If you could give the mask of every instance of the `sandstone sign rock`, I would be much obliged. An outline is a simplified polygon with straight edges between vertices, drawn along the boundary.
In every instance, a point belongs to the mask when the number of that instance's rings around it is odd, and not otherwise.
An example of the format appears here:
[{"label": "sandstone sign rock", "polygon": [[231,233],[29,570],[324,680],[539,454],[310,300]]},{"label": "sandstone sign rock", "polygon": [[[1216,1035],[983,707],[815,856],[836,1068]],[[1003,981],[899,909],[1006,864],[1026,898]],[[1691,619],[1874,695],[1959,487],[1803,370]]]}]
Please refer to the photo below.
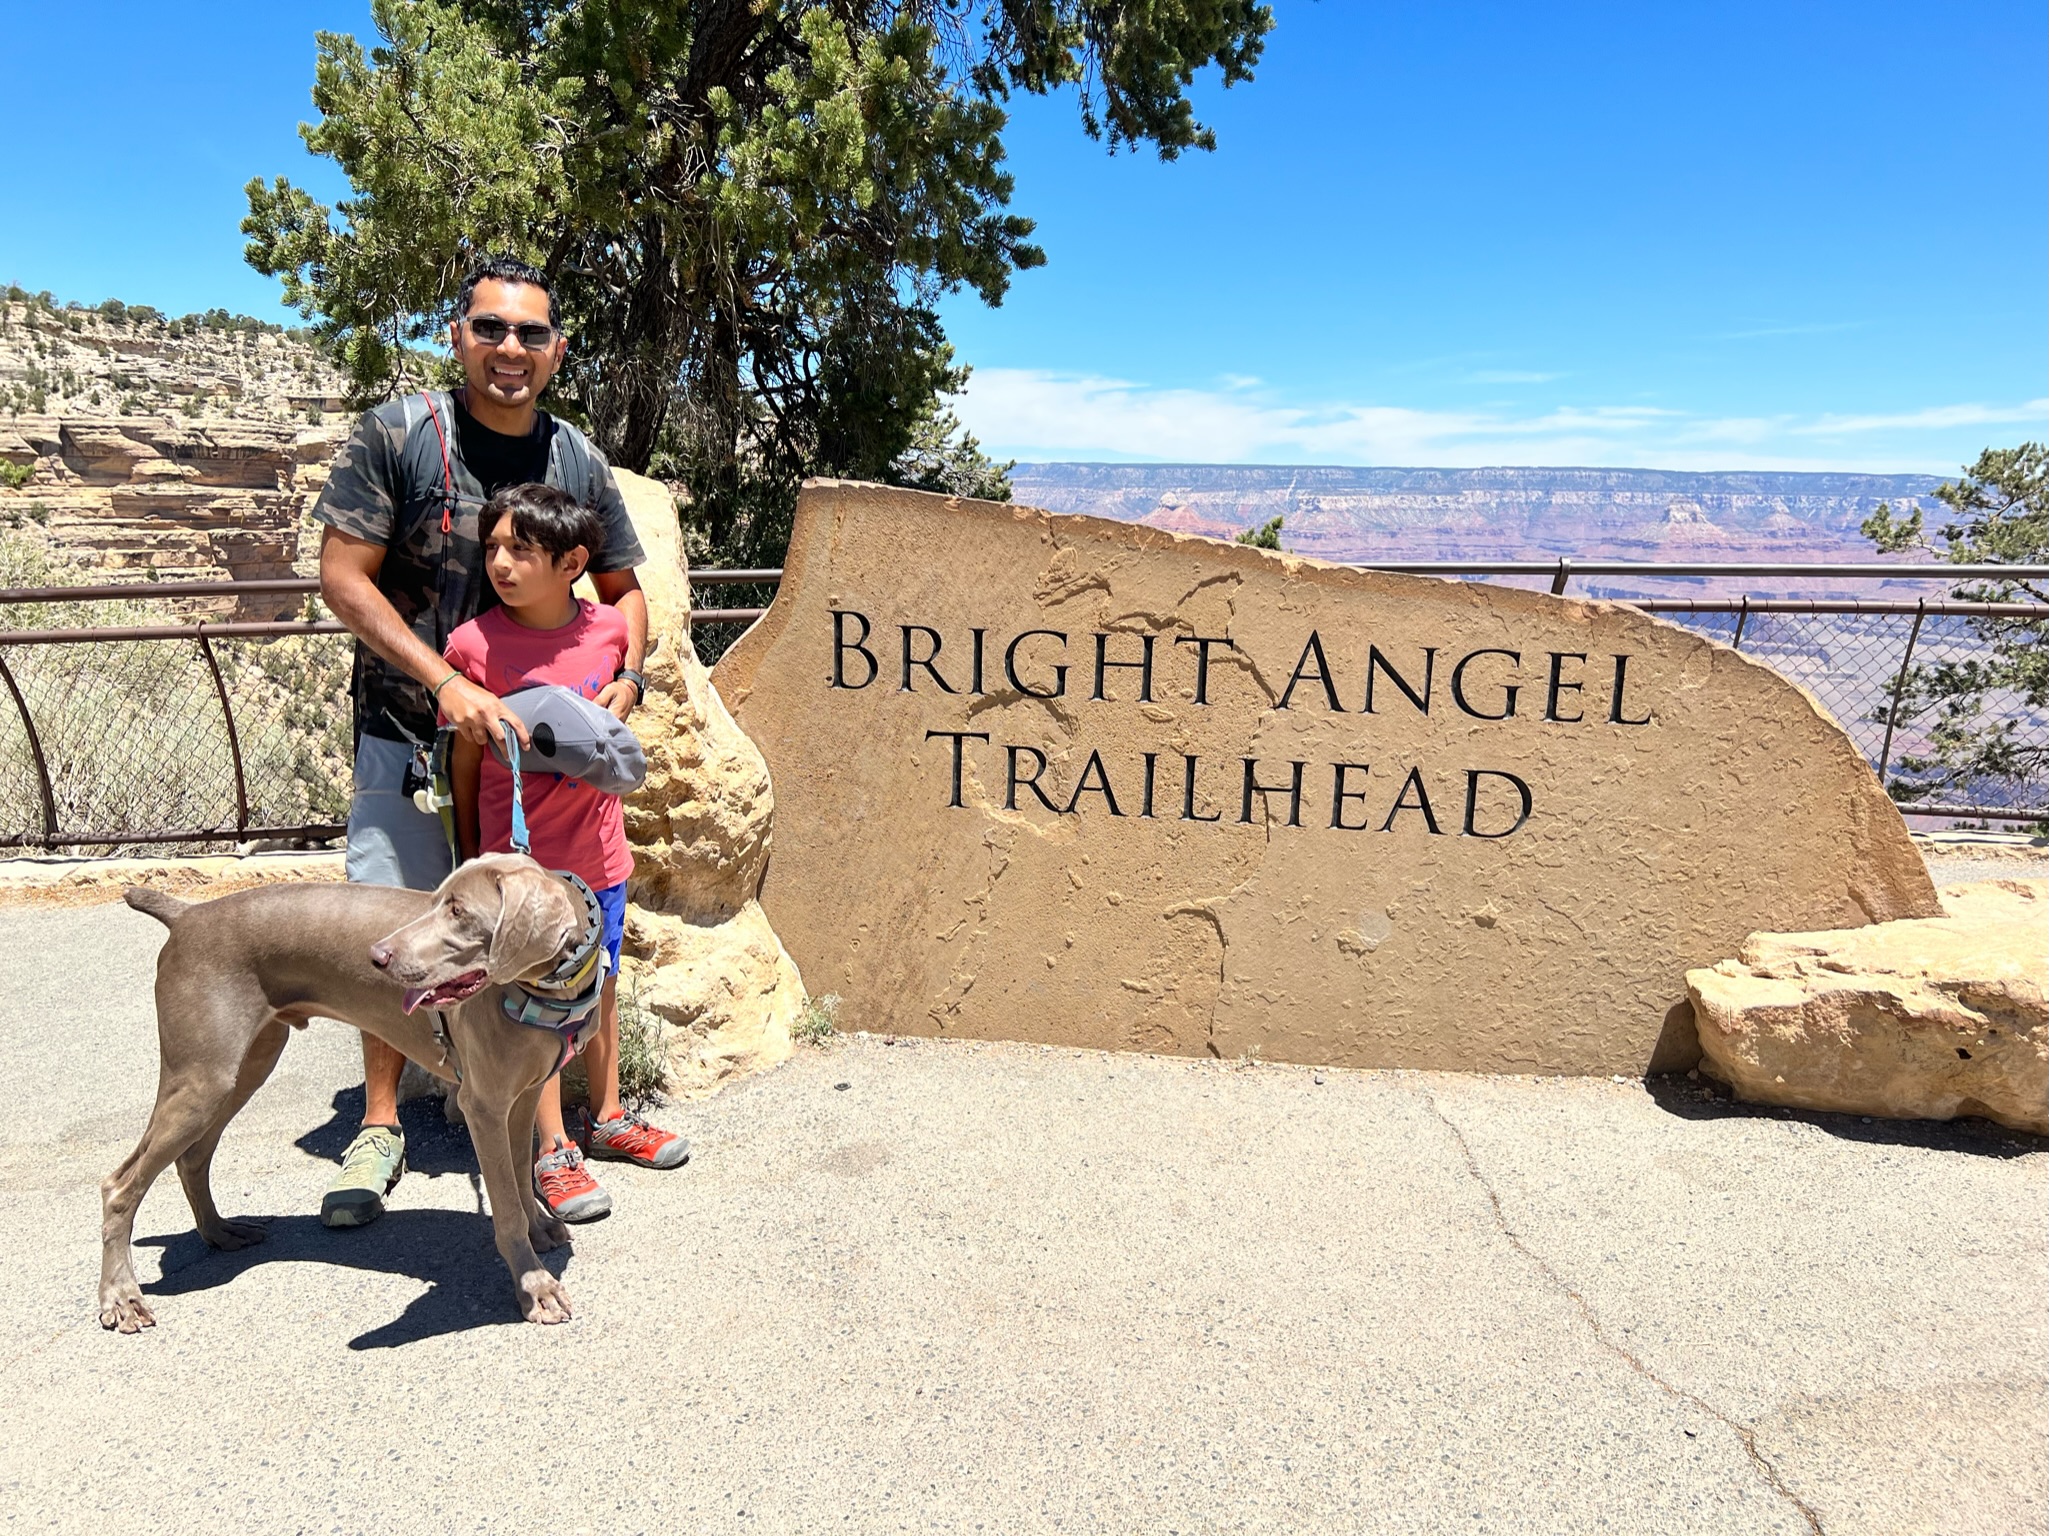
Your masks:
[{"label": "sandstone sign rock", "polygon": [[766,758],[783,808],[761,902],[815,992],[837,992],[864,1028],[1362,1066],[1574,1072],[1636,1071],[1691,1061],[1683,976],[1762,928],[1842,926],[1938,912],[1923,864],[1865,762],[1803,692],[1731,650],[1621,606],[1487,586],[1355,571],[1138,526],[828,481],[803,492],[779,597],[713,673],[719,691]]},{"label": "sandstone sign rock", "polygon": [[2014,1129],[2049,1134],[2049,881],[1993,880],[1946,888],[1941,896],[1948,915],[1834,932],[1758,933],[1747,939],[1736,958],[1687,973],[1706,1070],[1749,1101],[1908,1119],[1983,1116]]}]

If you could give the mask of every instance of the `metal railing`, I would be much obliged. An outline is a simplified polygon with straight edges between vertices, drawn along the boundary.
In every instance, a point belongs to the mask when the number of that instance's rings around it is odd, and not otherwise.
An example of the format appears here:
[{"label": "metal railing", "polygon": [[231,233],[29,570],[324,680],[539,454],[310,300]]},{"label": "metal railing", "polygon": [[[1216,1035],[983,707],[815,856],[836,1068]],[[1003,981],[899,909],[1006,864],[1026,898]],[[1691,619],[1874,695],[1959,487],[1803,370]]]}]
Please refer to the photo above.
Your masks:
[{"label": "metal railing", "polygon": [[[349,642],[343,624],[313,612],[317,580],[294,578],[243,581],[126,583],[0,591],[0,614],[33,604],[58,605],[68,620],[74,605],[300,598],[303,618],[0,627],[0,678],[12,707],[0,706],[0,847],[108,848],[331,838],[343,832],[349,795]],[[1986,652],[1990,625],[2049,623],[2049,604],[1967,602],[1943,596],[1915,599],[1640,596],[1614,598],[1687,624],[1804,685],[1841,721],[1908,816],[2021,822],[2049,820],[2049,786],[2036,779],[1962,786],[1967,793],[1940,797],[1939,749],[1920,682],[1932,667],[1967,665]],[[1534,578],[1560,593],[1576,578],[1911,581],[2043,581],[2049,567],[1870,564],[1654,563],[1567,561],[1391,562],[1366,567],[1429,575]],[[693,641],[708,664],[767,609],[781,570],[693,570],[691,586],[759,598],[757,604],[692,608]],[[2049,716],[2023,698],[1994,693],[1985,708],[2016,741],[2049,762]]]},{"label": "metal railing", "polygon": [[[344,833],[349,799],[351,731],[347,687],[353,644],[343,623],[312,612],[320,583],[308,577],[240,581],[136,582],[0,590],[0,613],[53,605],[68,622],[0,631],[0,848],[141,850],[197,844],[324,840]],[[233,598],[241,605],[266,597],[303,603],[307,617],[259,620],[194,618],[178,622],[69,623],[84,605],[117,604],[126,609]],[[694,610],[693,623],[752,622],[759,609]],[[779,573],[720,571],[695,574],[706,584],[772,581]]]}]

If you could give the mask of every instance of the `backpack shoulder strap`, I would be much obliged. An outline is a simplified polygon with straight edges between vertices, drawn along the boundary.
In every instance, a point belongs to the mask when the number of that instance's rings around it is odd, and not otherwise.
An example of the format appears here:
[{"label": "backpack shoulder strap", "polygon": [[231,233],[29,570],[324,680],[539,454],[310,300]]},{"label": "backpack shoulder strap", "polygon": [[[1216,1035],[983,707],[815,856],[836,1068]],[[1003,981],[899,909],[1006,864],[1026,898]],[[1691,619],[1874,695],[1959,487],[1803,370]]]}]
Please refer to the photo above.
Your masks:
[{"label": "backpack shoulder strap", "polygon": [[597,458],[585,435],[571,423],[552,417],[553,426],[552,458],[559,477],[559,488],[585,505],[595,505],[598,486]]}]

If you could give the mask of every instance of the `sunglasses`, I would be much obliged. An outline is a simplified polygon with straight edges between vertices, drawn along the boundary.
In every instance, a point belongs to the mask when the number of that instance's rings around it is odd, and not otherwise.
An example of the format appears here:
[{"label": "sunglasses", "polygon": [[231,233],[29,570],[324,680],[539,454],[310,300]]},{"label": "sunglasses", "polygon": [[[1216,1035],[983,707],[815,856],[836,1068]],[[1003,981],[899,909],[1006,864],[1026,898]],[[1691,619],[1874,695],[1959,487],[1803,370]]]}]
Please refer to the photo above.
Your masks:
[{"label": "sunglasses", "polygon": [[537,351],[546,349],[557,336],[556,327],[545,323],[529,322],[514,326],[496,316],[469,317],[465,322],[475,339],[488,346],[497,346],[511,333],[516,332],[521,345],[528,350]]}]

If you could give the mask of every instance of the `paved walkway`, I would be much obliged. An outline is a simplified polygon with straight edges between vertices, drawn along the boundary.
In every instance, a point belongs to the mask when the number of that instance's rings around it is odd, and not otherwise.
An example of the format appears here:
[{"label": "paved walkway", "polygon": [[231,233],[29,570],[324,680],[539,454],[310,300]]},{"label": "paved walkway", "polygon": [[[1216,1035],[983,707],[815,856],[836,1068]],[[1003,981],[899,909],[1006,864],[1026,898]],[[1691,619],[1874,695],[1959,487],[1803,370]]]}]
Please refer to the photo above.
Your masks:
[{"label": "paved walkway", "polygon": [[466,1139],[409,1105],[414,1167],[382,1224],[331,1234],[310,1214],[354,1119],[353,1035],[316,1024],[227,1136],[215,1177],[224,1210],[272,1217],[268,1243],[231,1256],[203,1249],[171,1175],[142,1207],[137,1262],[160,1326],[124,1339],[95,1325],[97,1183],[140,1133],[154,1087],[153,922],[111,906],[0,910],[0,1062],[18,1105],[0,1132],[0,1237],[11,1305],[0,1331],[0,1525],[9,1531],[1112,1532],[2039,1532],[2049,1528],[2044,1144],[1978,1124],[1936,1127],[1739,1110],[1680,1084],[1329,1072],[852,1037],[673,1117],[698,1146],[685,1171],[612,1175],[619,1214],[583,1232],[565,1271],[579,1317],[554,1331],[519,1325],[488,1234]]}]

